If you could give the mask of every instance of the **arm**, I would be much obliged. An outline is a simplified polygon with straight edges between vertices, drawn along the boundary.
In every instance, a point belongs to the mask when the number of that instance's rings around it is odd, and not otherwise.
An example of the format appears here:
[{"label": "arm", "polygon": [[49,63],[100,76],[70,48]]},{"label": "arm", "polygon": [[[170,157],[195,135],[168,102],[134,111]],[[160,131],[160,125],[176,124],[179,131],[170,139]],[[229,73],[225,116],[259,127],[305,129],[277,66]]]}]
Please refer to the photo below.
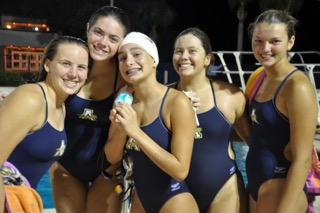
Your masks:
[{"label": "arm", "polygon": [[249,137],[251,126],[250,122],[249,121],[249,117],[247,113],[246,106],[246,100],[245,95],[241,92],[243,91],[240,91],[236,93],[234,98],[232,99],[235,101],[234,106],[236,107],[235,110],[235,117],[236,115],[235,121],[233,125],[235,131],[234,133],[239,137],[237,138],[241,140],[236,140],[238,141],[244,141],[248,146],[249,144]]},{"label": "arm", "polygon": [[116,117],[123,128],[130,137],[132,137],[143,152],[162,170],[177,180],[184,180],[188,173],[190,164],[193,145],[195,124],[194,112],[188,98],[182,93],[175,90],[173,91],[169,91],[163,110],[163,119],[166,125],[172,131],[171,148],[171,153],[161,147],[140,129],[138,122],[136,113],[132,107],[127,105],[125,110],[119,114],[119,117]]},{"label": "arm", "polygon": [[[5,100],[1,102],[0,113],[0,164],[2,165],[8,158],[14,149],[20,142],[30,131],[34,131],[42,125],[44,117],[40,115],[44,115],[41,110],[44,110],[42,105],[43,99],[43,95],[39,93],[41,91],[35,92],[35,86],[29,85],[23,85],[7,96]],[[5,199],[4,189],[2,181],[2,177],[0,175],[0,210],[4,210],[4,197]]]},{"label": "arm", "polygon": [[312,150],[316,128],[318,112],[317,100],[314,88],[307,77],[306,78],[302,72],[300,75],[295,77],[295,81],[291,80],[285,85],[284,92],[282,96],[284,100],[286,113],[290,123],[290,139],[288,159],[292,162],[289,170],[283,192],[279,203],[278,212],[289,212],[294,210],[296,202],[299,198],[299,194],[303,188],[309,171],[311,166]]},{"label": "arm", "polygon": [[194,110],[193,109],[189,99],[180,92],[170,97],[170,100],[166,100],[164,109],[163,114],[165,122],[167,127],[171,127],[172,136],[171,143],[171,153],[159,147],[156,143],[143,134],[140,140],[140,135],[138,136],[139,138],[138,142],[140,147],[149,157],[155,164],[165,172],[174,178],[179,181],[184,180],[188,174],[189,170],[194,140],[195,122]]},{"label": "arm", "polygon": [[[111,122],[111,124],[109,128],[109,132],[107,141],[104,147],[104,151],[107,159],[110,163],[115,164],[119,162],[122,159],[124,147],[126,141],[127,135],[125,131],[120,124],[118,119],[116,119],[116,116],[118,116],[128,111],[127,104],[119,103],[119,106],[116,107],[114,103],[114,107],[110,112],[109,118]],[[133,85],[127,84],[120,88],[120,89],[117,94],[118,96],[120,92],[126,91],[132,94],[134,90],[132,86]]]},{"label": "arm", "polygon": [[126,140],[127,134],[120,124],[119,120],[116,119],[117,113],[124,113],[125,110],[129,105],[121,103],[120,102],[120,106],[115,108],[110,111],[109,119],[111,120],[111,124],[109,130],[109,134],[108,139],[105,145],[104,150],[107,159],[110,163],[114,164],[118,162],[122,159],[124,147]]}]

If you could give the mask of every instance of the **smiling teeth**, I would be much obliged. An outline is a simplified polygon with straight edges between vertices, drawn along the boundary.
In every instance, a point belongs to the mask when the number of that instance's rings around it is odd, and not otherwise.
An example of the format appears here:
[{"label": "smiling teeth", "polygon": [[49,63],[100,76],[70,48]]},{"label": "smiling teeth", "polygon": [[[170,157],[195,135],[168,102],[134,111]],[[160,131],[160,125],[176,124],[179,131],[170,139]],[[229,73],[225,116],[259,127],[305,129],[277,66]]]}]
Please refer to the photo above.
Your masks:
[{"label": "smiling teeth", "polygon": [[190,66],[190,64],[180,64],[180,67],[186,67]]}]

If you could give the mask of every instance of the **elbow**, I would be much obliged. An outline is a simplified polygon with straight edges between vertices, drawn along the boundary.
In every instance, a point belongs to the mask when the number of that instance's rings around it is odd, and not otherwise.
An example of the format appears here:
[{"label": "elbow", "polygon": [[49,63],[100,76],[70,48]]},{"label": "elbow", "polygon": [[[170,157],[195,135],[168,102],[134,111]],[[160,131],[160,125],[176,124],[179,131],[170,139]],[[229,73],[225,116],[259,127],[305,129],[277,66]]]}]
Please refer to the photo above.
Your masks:
[{"label": "elbow", "polygon": [[114,152],[113,152],[105,146],[104,153],[105,151],[105,156],[108,162],[113,165],[118,163],[122,158],[122,155],[117,154]]},{"label": "elbow", "polygon": [[178,181],[184,181],[187,177],[189,173],[189,169],[184,169],[180,171],[175,173],[174,175],[173,173],[173,178]]},{"label": "elbow", "polygon": [[117,156],[109,154],[106,154],[106,158],[109,163],[113,165],[118,163],[122,158],[122,156]]}]

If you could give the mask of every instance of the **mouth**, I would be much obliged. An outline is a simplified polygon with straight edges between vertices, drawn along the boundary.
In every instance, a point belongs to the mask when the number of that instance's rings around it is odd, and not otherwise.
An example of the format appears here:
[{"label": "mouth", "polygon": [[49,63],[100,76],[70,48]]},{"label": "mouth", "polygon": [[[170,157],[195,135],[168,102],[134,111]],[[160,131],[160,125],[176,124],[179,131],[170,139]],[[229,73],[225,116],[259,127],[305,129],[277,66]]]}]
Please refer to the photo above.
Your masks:
[{"label": "mouth", "polygon": [[141,71],[141,68],[134,68],[129,70],[128,70],[124,73],[129,76],[130,76],[135,74],[140,71]]},{"label": "mouth", "polygon": [[108,52],[98,47],[98,45],[93,45],[93,49],[96,54],[101,56],[107,54]]},{"label": "mouth", "polygon": [[190,63],[181,63],[180,65],[179,63],[179,68],[188,68],[192,66]]},{"label": "mouth", "polygon": [[78,84],[78,81],[74,81],[66,80],[64,78],[64,82],[67,87],[71,89],[75,88]]},{"label": "mouth", "polygon": [[263,60],[267,60],[271,58],[273,56],[270,54],[260,54],[260,56]]}]

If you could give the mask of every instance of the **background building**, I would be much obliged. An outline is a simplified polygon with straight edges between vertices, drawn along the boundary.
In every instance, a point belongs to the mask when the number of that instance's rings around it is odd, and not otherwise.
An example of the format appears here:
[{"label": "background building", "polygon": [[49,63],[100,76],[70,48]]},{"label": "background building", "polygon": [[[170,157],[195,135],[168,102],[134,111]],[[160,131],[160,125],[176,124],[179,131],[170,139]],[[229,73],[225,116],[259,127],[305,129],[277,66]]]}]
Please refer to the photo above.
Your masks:
[{"label": "background building", "polygon": [[[49,41],[58,36],[58,34],[50,32],[50,28],[47,24],[47,21],[44,19],[37,19],[18,17],[5,15],[1,15],[0,38],[0,72],[13,72],[22,74],[23,77],[27,79],[30,78],[30,75],[38,70],[43,52],[44,48],[48,43]],[[0,85],[1,83],[1,76],[5,76],[3,73],[0,77]]]}]

